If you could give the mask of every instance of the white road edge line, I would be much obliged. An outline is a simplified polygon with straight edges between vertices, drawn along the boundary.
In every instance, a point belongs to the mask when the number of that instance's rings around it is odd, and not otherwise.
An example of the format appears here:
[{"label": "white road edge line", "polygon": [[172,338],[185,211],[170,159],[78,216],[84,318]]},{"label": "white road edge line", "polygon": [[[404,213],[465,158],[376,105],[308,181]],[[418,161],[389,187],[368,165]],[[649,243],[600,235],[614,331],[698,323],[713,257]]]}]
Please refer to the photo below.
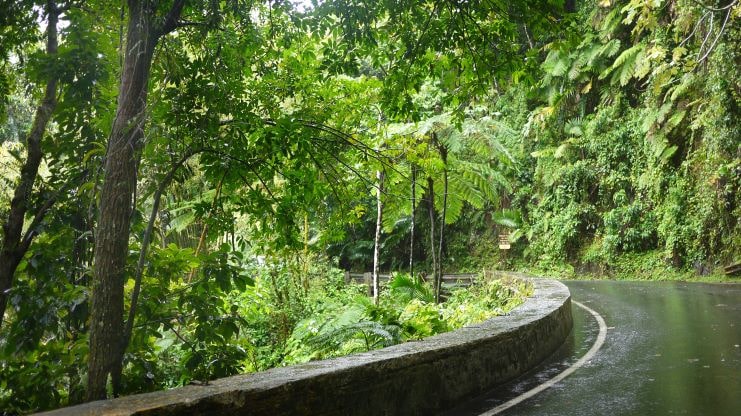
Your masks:
[{"label": "white road edge line", "polygon": [[599,333],[595,342],[588,352],[575,363],[564,371],[545,382],[522,394],[486,412],[478,416],[492,416],[500,413],[526,400],[551,387],[571,374],[594,357],[605,341],[607,332],[607,327],[604,320],[600,314],[581,303],[572,300],[573,303],[592,314],[599,324]]}]

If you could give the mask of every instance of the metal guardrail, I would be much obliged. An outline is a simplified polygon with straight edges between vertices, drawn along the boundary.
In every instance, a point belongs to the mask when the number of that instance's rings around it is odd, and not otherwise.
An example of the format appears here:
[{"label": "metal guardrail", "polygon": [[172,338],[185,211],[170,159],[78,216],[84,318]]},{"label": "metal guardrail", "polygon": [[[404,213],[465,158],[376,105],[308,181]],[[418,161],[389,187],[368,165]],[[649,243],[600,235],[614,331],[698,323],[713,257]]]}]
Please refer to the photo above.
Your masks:
[{"label": "metal guardrail", "polygon": [[[445,286],[464,286],[464,287],[472,285],[477,278],[482,274],[487,277],[492,276],[497,272],[489,270],[484,270],[483,273],[466,273],[444,274],[442,276],[442,284]],[[372,272],[366,272],[362,273],[345,271],[345,275],[344,279],[346,283],[352,283],[368,285],[369,294],[372,293]],[[391,278],[392,273],[379,273],[379,283],[383,283],[388,282]],[[422,279],[426,281],[431,281],[432,277],[423,275]]]}]

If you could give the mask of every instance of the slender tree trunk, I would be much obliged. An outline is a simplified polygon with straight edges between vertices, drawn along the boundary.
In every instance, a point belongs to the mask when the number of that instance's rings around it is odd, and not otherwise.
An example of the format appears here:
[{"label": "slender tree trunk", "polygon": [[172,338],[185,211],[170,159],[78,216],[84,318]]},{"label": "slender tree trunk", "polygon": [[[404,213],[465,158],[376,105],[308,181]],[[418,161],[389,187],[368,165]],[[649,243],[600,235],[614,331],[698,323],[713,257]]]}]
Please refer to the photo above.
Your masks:
[{"label": "slender tree trunk", "polygon": [[[129,311],[125,326],[123,341],[122,353],[124,353],[129,344],[132,335],[134,322],[137,310],[146,256],[152,237],[155,222],[158,216],[161,198],[165,190],[171,182],[178,170],[195,152],[189,152],[177,162],[160,182],[153,196],[153,204],[147,226],[143,235],[140,251],[134,278],[134,287],[132,291]],[[119,374],[112,378],[121,378]]]},{"label": "slender tree trunk", "polygon": [[436,303],[440,303],[440,299],[442,276],[442,261],[444,237],[445,225],[445,219],[447,207],[448,179],[447,171],[446,169],[444,172],[444,183],[443,204],[440,223],[440,230],[438,252],[437,259],[438,263],[436,280],[435,281],[436,287],[435,291],[436,299]]},{"label": "slender tree trunk", "polygon": [[427,185],[428,197],[427,203],[428,207],[428,211],[430,222],[430,254],[431,252],[433,271],[432,269],[433,281],[433,285],[435,289],[435,298],[438,299],[439,297],[437,280],[438,276],[438,262],[435,247],[435,218],[434,195],[434,182],[432,178],[428,176],[427,180],[428,186]]},{"label": "slender tree trunk", "polygon": [[384,204],[383,201],[382,196],[384,188],[384,182],[385,176],[384,172],[379,170],[377,173],[378,188],[377,189],[377,217],[375,234],[374,245],[373,270],[373,298],[374,304],[378,305],[379,295],[379,261],[380,241],[382,229],[382,224]]},{"label": "slender tree trunk", "polygon": [[[0,328],[2,324],[7,304],[9,292],[12,286],[15,271],[26,253],[36,233],[35,226],[42,219],[49,207],[46,205],[38,211],[31,227],[23,234],[23,227],[42,157],[41,142],[47,126],[57,103],[57,97],[56,93],[58,80],[53,74],[46,84],[44,96],[36,110],[31,129],[26,138],[27,157],[22,167],[19,181],[14,192],[7,218],[3,223],[3,239],[0,248]],[[57,54],[58,44],[57,27],[60,11],[54,1],[48,1],[45,7],[47,17],[46,40],[46,54],[51,57]]]},{"label": "slender tree trunk", "polygon": [[416,168],[413,163],[411,166],[411,213],[410,222],[411,220],[410,229],[410,247],[409,264],[409,268],[410,276],[413,277],[414,273],[414,265],[413,267],[414,257],[415,218],[416,202]]},{"label": "slender tree trunk", "polygon": [[[440,299],[442,276],[442,262],[445,226],[445,220],[447,208],[448,186],[448,172],[446,167],[443,172],[444,183],[443,194],[443,203],[441,217],[439,242],[437,259],[438,263],[436,282],[436,288],[435,292],[436,296],[436,302],[439,303]],[[441,147],[440,152],[443,163],[447,166],[447,149]]]},{"label": "slender tree trunk", "polygon": [[155,222],[164,190],[170,182],[171,177],[166,179],[160,184],[153,197],[153,204],[146,230],[145,230],[142,241],[138,260],[134,278],[134,287],[132,291],[130,306],[124,334],[124,345],[127,347],[131,337],[138,304],[138,298],[140,293],[144,267],[146,259],[146,255],[150,244]]},{"label": "slender tree trunk", "polygon": [[304,243],[302,271],[303,277],[302,282],[304,294],[307,294],[309,290],[309,229],[308,214],[305,212],[304,217],[303,235]]}]

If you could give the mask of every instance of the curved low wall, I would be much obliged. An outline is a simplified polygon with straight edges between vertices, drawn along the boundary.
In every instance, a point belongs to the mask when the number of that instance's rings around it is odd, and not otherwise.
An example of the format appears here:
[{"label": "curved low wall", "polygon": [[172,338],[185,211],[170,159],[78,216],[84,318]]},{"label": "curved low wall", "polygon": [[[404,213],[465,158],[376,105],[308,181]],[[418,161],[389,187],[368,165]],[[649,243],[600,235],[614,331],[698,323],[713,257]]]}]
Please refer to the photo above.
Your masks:
[{"label": "curved low wall", "polygon": [[187,386],[171,390],[95,402],[45,413],[51,415],[313,415],[426,415],[452,406],[522,374],[536,365],[562,344],[572,327],[570,293],[564,285],[553,280],[532,279],[535,288],[534,295],[508,315],[496,317],[480,324],[427,338],[365,353],[220,379],[203,386]]}]

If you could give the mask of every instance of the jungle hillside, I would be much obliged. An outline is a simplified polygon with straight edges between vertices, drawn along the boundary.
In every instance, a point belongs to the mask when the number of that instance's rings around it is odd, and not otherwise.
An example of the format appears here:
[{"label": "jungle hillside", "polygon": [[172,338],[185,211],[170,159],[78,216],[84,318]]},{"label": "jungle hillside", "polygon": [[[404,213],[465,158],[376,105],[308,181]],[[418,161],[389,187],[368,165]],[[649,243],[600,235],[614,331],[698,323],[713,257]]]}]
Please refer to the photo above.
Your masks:
[{"label": "jungle hillside", "polygon": [[[519,281],[484,279],[469,289],[443,286],[445,273],[514,270],[561,278],[736,281],[741,270],[741,10],[740,0],[392,0],[260,1],[154,0],[0,0],[0,415],[20,414],[122,395],[165,389],[195,382],[377,348],[450,330],[509,311],[530,294],[531,288]],[[372,273],[370,287],[347,283],[344,272]]]}]

